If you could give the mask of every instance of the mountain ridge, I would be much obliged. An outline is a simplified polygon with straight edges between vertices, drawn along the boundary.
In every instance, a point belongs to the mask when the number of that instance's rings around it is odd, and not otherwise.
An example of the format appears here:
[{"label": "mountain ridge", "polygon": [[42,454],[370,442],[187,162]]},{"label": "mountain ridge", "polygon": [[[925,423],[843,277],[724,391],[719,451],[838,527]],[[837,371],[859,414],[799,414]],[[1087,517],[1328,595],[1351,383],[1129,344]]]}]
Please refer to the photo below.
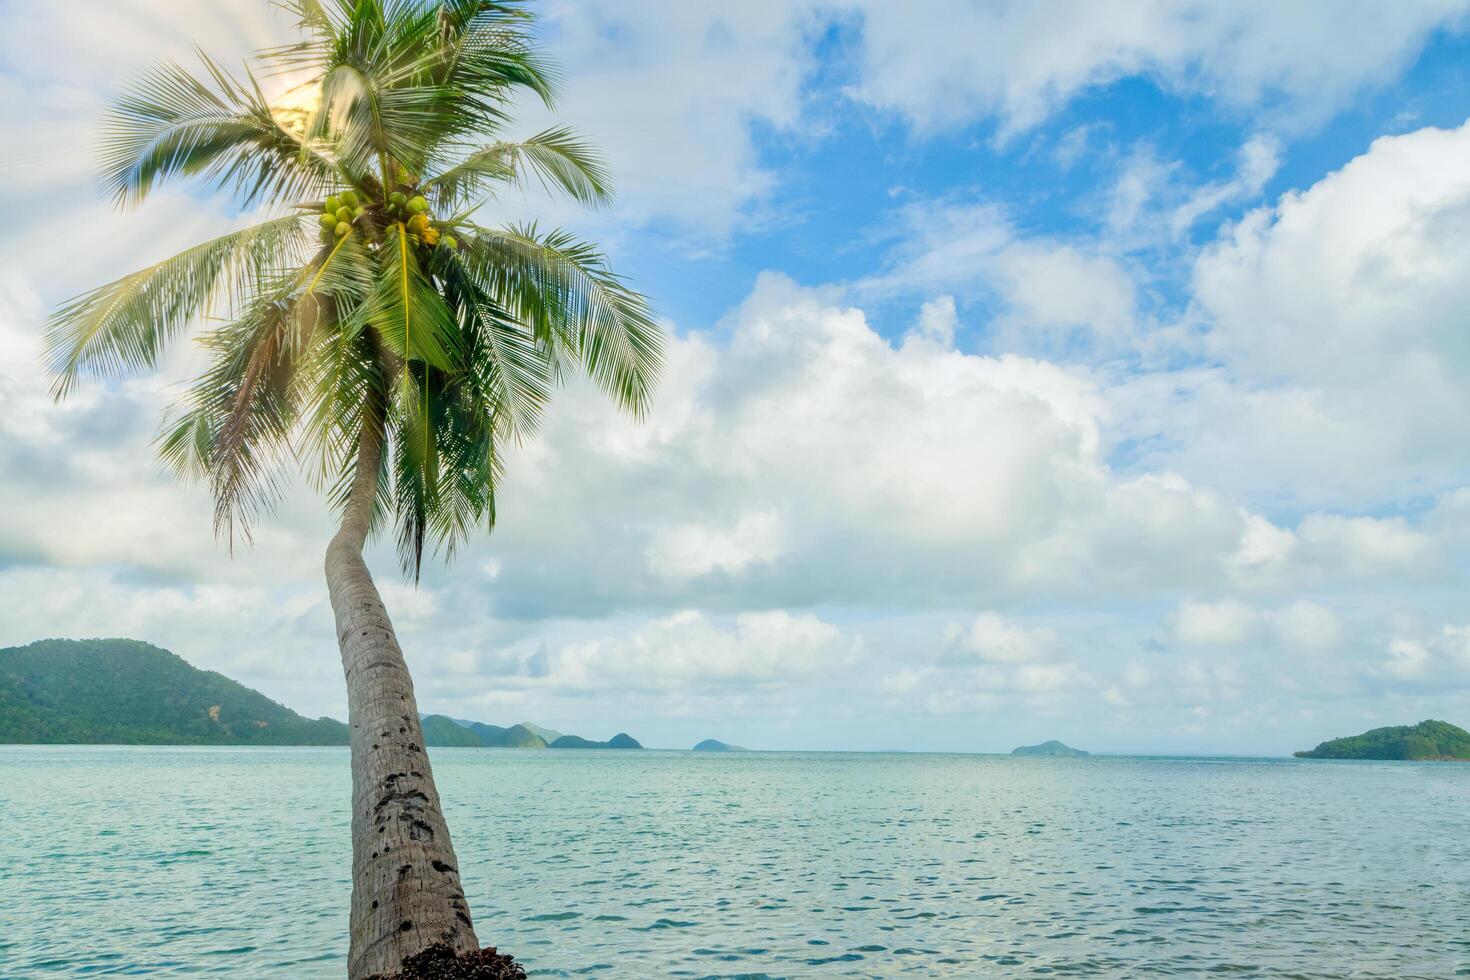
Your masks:
[{"label": "mountain ridge", "polygon": [[329,718],[309,719],[220,673],[198,669],[170,651],[141,641],[116,638],[79,640],[49,639],[0,650],[0,744],[120,744],[347,745],[350,731],[344,723]]}]

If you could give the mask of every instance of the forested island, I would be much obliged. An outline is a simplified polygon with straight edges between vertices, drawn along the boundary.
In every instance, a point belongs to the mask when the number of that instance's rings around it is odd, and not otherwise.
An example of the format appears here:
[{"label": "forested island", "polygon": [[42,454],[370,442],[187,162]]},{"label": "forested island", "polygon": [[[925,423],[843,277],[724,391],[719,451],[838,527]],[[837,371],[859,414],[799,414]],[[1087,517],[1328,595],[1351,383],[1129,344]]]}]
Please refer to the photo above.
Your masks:
[{"label": "forested island", "polygon": [[1011,754],[1017,756],[1080,758],[1089,756],[1089,752],[1071,747],[1057,740],[1049,740],[1037,745],[1016,747]]},{"label": "forested island", "polygon": [[1427,720],[1412,726],[1397,726],[1374,729],[1359,735],[1334,739],[1322,743],[1312,750],[1294,752],[1297,758],[1328,759],[1470,761],[1470,732],[1444,721]]},{"label": "forested island", "polygon": [[723,753],[747,751],[743,747],[727,743],[714,739],[705,739],[693,746],[692,751],[697,752]]},{"label": "forested island", "polygon": [[[65,640],[51,639],[0,650],[0,744],[314,745],[348,745],[348,725],[331,718],[308,719],[252,689],[218,673],[195,668],[174,653],[141,641],[122,639]],[[420,719],[427,747],[574,748],[642,749],[637,740],[622,732],[606,742],[593,741],[524,722],[506,727],[428,714]]]},{"label": "forested island", "polygon": [[348,726],[331,718],[309,719],[220,674],[197,669],[169,651],[142,642],[122,639],[74,640],[51,639],[0,651],[0,743],[59,744],[187,744],[348,745]]}]

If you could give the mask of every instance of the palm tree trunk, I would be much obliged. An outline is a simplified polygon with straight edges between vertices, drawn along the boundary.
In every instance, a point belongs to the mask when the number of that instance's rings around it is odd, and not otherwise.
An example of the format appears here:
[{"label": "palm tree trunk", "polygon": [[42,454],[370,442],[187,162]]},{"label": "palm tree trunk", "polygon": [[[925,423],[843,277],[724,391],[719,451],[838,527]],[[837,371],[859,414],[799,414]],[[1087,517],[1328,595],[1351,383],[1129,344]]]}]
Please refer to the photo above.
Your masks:
[{"label": "palm tree trunk", "polygon": [[459,877],[456,859],[426,753],[411,677],[388,616],[362,555],[369,531],[383,449],[382,423],[370,421],[364,426],[351,493],[338,531],[327,548],[325,569],[348,692],[352,777],[353,887],[348,970],[350,980],[399,971],[405,958],[436,944],[446,944],[458,954],[479,949]]}]

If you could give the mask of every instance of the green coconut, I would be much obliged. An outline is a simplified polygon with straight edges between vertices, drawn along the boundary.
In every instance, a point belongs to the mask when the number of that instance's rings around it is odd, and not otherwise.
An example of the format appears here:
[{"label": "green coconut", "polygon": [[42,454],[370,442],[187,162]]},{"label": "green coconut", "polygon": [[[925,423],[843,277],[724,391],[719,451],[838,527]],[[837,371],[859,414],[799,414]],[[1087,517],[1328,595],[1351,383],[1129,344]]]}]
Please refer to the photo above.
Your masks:
[{"label": "green coconut", "polygon": [[335,214],[324,214],[319,217],[319,222],[324,229],[328,231],[333,231],[337,223],[337,219]]},{"label": "green coconut", "polygon": [[350,233],[352,227],[350,223],[344,221],[336,225],[335,232],[336,237],[341,238]]},{"label": "green coconut", "polygon": [[424,213],[428,208],[428,201],[422,196],[416,196],[408,200],[407,204],[408,210],[416,214]]},{"label": "green coconut", "polygon": [[340,199],[336,194],[328,197],[325,203],[325,212],[335,214],[337,210],[341,207]]},{"label": "green coconut", "polygon": [[353,210],[353,216],[354,220],[362,218],[367,212],[365,207],[361,206],[356,206]]},{"label": "green coconut", "polygon": [[389,202],[396,207],[401,207],[406,203],[407,199],[406,195],[399,191],[395,191],[389,194]]},{"label": "green coconut", "polygon": [[359,202],[356,193],[348,189],[339,195],[339,199],[340,205],[349,208],[354,208],[358,206]]},{"label": "green coconut", "polygon": [[458,240],[453,236],[446,235],[441,240],[441,246],[451,249],[456,249],[458,246]]}]

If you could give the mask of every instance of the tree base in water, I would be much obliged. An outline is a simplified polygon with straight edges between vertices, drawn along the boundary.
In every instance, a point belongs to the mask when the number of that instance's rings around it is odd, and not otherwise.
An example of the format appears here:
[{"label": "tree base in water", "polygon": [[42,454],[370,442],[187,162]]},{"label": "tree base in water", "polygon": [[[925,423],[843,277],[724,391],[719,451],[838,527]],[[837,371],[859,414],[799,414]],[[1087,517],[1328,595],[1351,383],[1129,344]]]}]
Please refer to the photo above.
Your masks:
[{"label": "tree base in water", "polygon": [[399,973],[378,975],[368,980],[526,980],[527,976],[522,967],[509,955],[501,954],[493,947],[458,955],[448,945],[436,944],[404,960],[402,969]]}]

